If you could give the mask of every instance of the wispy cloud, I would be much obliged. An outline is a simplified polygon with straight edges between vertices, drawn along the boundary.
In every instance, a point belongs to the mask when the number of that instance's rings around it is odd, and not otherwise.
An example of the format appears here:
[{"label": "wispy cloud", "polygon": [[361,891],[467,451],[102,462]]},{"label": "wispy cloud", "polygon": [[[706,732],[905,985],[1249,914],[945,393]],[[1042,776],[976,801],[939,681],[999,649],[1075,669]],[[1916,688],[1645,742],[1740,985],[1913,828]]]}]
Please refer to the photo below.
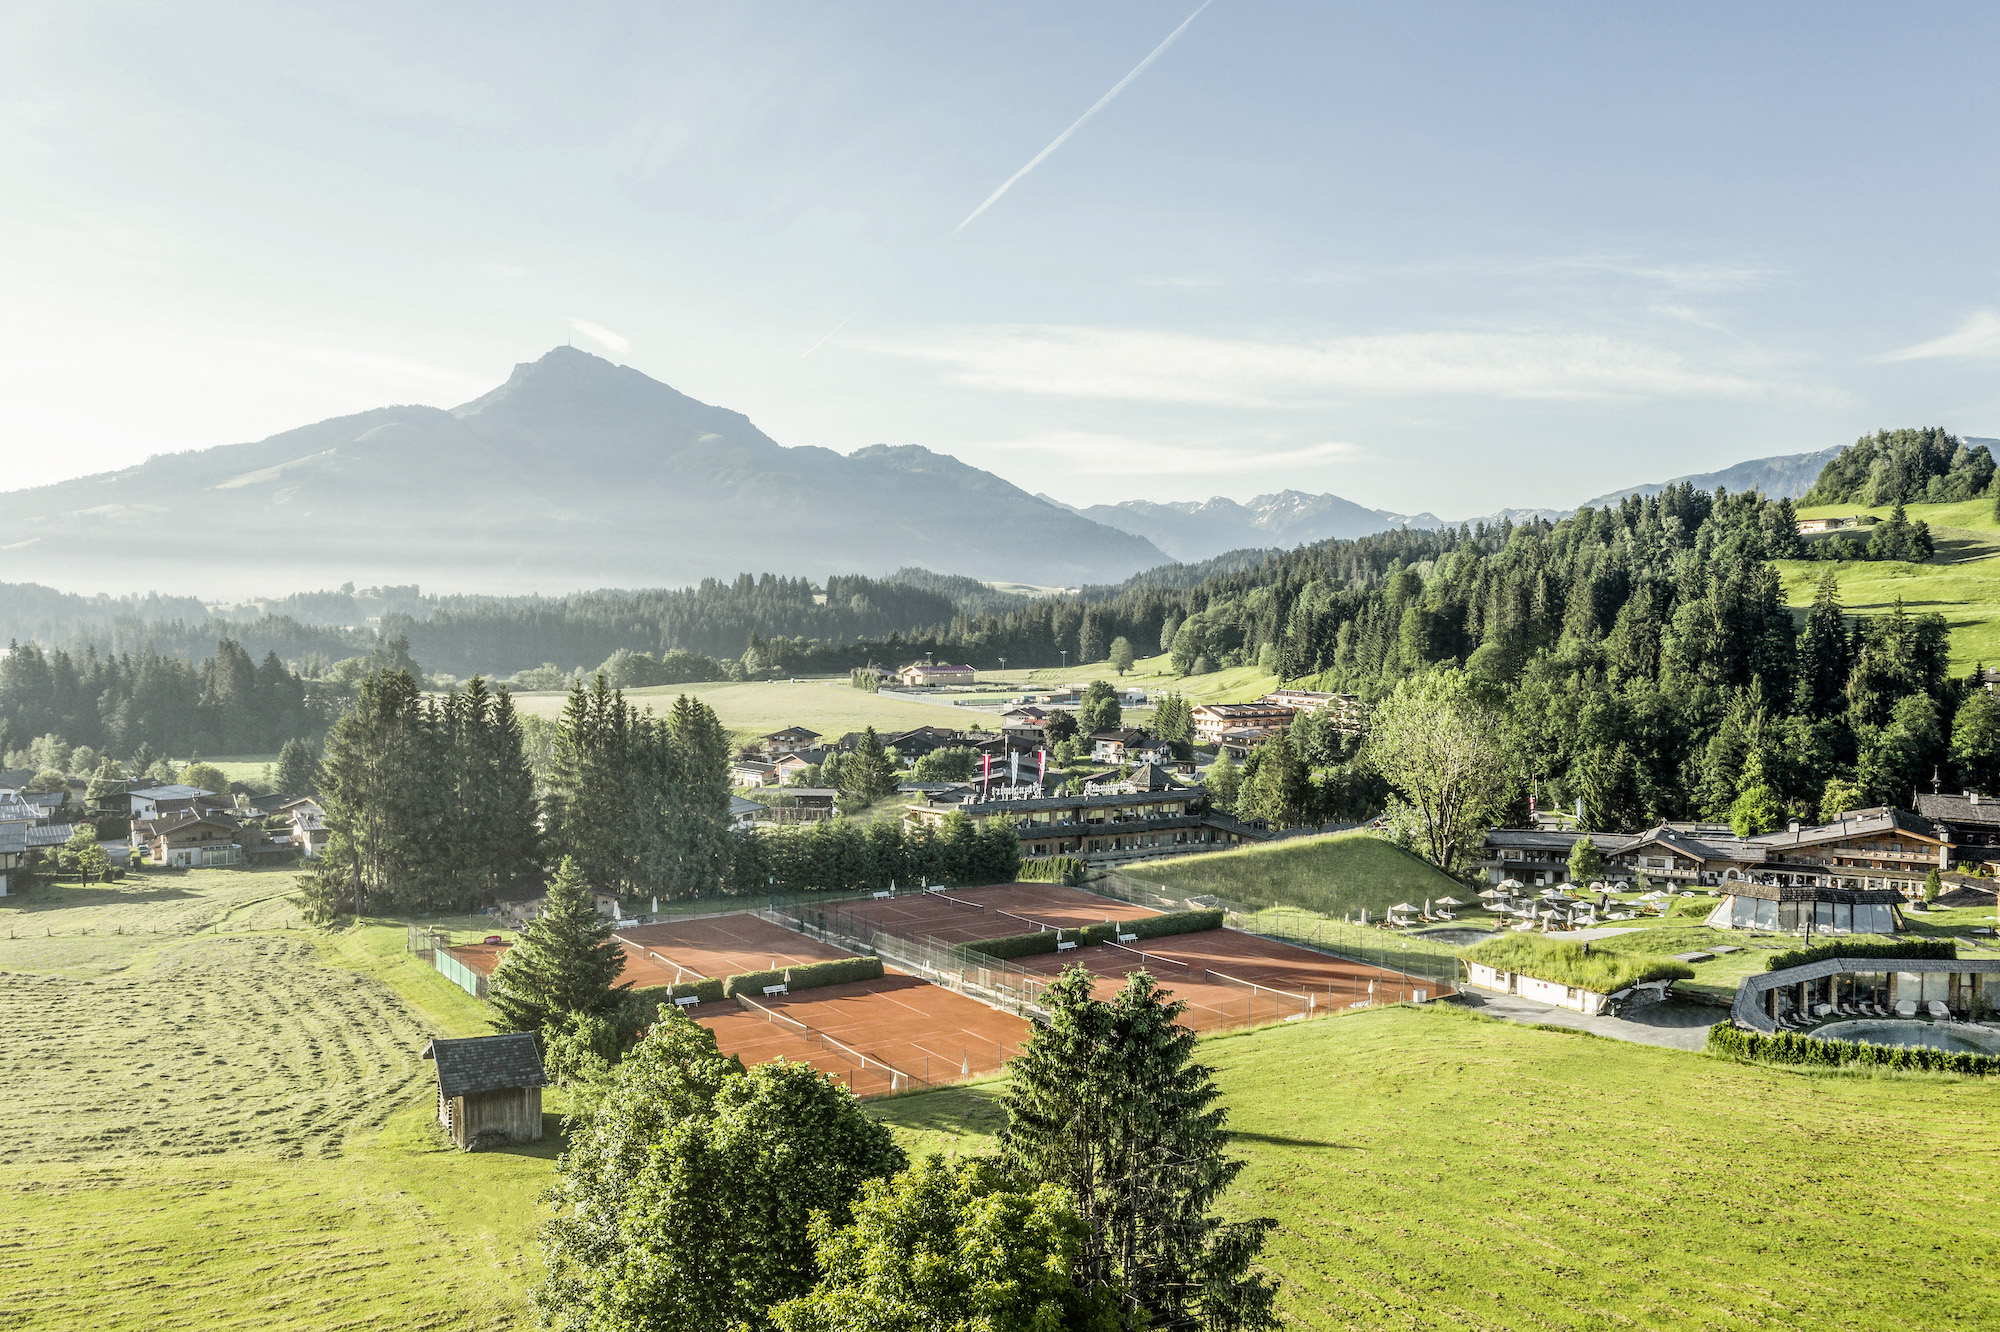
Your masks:
[{"label": "wispy cloud", "polygon": [[1305,406],[1347,397],[1451,395],[1530,399],[1593,398],[1752,398],[1781,391],[1779,387],[1745,373],[1700,365],[1672,350],[1597,334],[1534,331],[1462,331],[1380,334],[1291,341],[1215,337],[1100,327],[999,326],[937,329],[917,338],[863,342],[865,350],[944,365],[959,383],[1008,392],[1097,399],[1239,407]]},{"label": "wispy cloud", "polygon": [[571,317],[566,321],[575,331],[609,349],[622,354],[629,351],[631,344],[629,339],[598,324],[575,317]]},{"label": "wispy cloud", "polygon": [[1063,475],[1129,477],[1135,467],[1142,467],[1148,476],[1204,476],[1241,481],[1246,473],[1266,469],[1307,467],[1319,463],[1353,462],[1368,456],[1366,449],[1354,442],[1330,440],[1298,445],[1265,442],[1244,447],[1239,441],[1218,439],[1175,442],[1090,431],[1051,431],[987,446],[1015,453],[1044,455],[1059,464]]},{"label": "wispy cloud", "polygon": [[1130,84],[1164,52],[1213,1],[1203,0],[1200,5],[1132,70],[1025,165],[1005,181],[953,230],[960,231],[1000,199],[1018,182],[1038,166],[1080,128]]},{"label": "wispy cloud", "polygon": [[1877,358],[1881,362],[1902,362],[1920,360],[1953,358],[1968,359],[2000,356],[2000,315],[1990,310],[1981,310],[1970,314],[1957,330],[1937,338],[1885,354]]}]

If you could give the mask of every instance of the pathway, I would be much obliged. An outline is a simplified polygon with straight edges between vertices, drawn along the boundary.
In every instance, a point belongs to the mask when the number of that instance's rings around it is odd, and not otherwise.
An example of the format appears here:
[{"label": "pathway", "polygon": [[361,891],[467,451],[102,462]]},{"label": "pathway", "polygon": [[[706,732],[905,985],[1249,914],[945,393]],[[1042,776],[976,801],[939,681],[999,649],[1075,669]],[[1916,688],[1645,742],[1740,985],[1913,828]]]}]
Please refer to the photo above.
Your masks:
[{"label": "pathway", "polygon": [[1728,1017],[1724,1010],[1684,1001],[1671,1001],[1627,1007],[1624,1016],[1591,1016],[1524,997],[1464,989],[1454,1000],[1486,1016],[1526,1025],[1541,1023],[1567,1027],[1621,1040],[1667,1048],[1698,1051],[1705,1047],[1708,1027]]}]

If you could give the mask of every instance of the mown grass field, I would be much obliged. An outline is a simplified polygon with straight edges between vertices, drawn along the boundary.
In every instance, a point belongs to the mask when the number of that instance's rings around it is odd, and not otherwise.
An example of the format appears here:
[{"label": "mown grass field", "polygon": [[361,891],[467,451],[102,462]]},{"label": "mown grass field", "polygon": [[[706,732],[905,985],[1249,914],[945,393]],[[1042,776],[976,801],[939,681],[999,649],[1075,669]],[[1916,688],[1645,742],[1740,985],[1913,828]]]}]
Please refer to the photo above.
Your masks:
[{"label": "mown grass field", "polygon": [[[759,682],[691,684],[625,691],[629,702],[664,715],[682,693],[700,698],[715,710],[722,724],[740,741],[792,725],[803,725],[831,738],[872,725],[880,732],[902,731],[925,725],[969,726],[975,717],[991,729],[995,720],[988,714],[859,691],[842,681],[806,680]],[[566,693],[516,693],[515,704],[522,711],[554,720],[562,712]]]},{"label": "mown grass field", "polygon": [[[1777,561],[1788,603],[1802,608],[1810,605],[1822,573],[1831,567],[1839,580],[1843,604],[1851,614],[1887,614],[1899,596],[1911,613],[1934,612],[1944,615],[1951,628],[1953,669],[1964,670],[1979,662],[2000,663],[2000,523],[1994,519],[1992,500],[1977,500],[1951,505],[1911,505],[1905,511],[1910,519],[1930,523],[1938,555],[1924,564],[1866,561]],[[1859,513],[1887,517],[1890,509],[1842,505],[1799,509],[1801,517],[1846,516]]]},{"label": "mown grass field", "polygon": [[1449,896],[1466,902],[1475,895],[1425,861],[1374,835],[1357,831],[1294,839],[1137,864],[1119,870],[1121,877],[1162,888],[1168,895],[1183,897],[1211,894],[1253,906],[1293,906],[1338,918],[1365,908],[1377,920],[1388,907],[1406,901],[1416,904]]},{"label": "mown grass field", "polygon": [[485,1031],[480,1005],[402,951],[404,930],[388,923],[320,940],[299,930],[288,871],[212,870],[141,876],[97,888],[43,886],[0,904],[0,1080],[9,1101],[0,1140],[0,1327],[29,1329],[284,1328],[531,1328],[526,1295],[539,1273],[531,1235],[556,1141],[518,1152],[459,1154],[434,1129],[432,1068],[417,1057],[428,1036]]},{"label": "mown grass field", "polygon": [[[1224,1090],[1237,1150],[1250,1163],[1225,1200],[1230,1213],[1278,1217],[1266,1257],[1285,1284],[1280,1309],[1301,1329],[1607,1329],[1977,1328],[2000,1322],[2000,1283],[1985,1245],[1952,1238],[1983,1235],[2000,1195],[2000,1099],[1977,1081],[1923,1075],[1856,1077],[1739,1065],[1674,1051],[1489,1022],[1443,1007],[1395,1008],[1210,1038],[1201,1049]],[[917,1094],[876,1107],[912,1147],[973,1151],[991,1147],[998,1085]]]},{"label": "mown grass field", "polygon": [[1280,686],[1276,677],[1252,666],[1221,669],[1203,675],[1183,677],[1173,673],[1168,655],[1138,657],[1132,670],[1121,677],[1108,661],[1069,667],[982,673],[981,680],[1003,681],[1018,687],[1018,692],[1045,691],[1066,684],[1086,683],[1098,679],[1145,689],[1149,696],[1164,692],[1182,694],[1194,703],[1251,701]]}]

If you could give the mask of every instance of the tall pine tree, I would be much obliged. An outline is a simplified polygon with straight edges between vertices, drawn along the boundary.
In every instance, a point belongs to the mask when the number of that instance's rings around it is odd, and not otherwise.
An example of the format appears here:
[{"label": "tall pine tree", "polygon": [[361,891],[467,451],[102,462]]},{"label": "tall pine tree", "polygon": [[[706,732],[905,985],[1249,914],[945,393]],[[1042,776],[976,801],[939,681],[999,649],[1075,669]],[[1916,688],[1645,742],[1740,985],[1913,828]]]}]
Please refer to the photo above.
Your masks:
[{"label": "tall pine tree", "polygon": [[594,909],[592,891],[577,863],[566,858],[559,864],[548,888],[546,913],[529,923],[494,973],[490,995],[497,1030],[542,1032],[554,1021],[571,1014],[604,1014],[614,1008],[621,998],[614,984],[626,964],[621,945],[612,938],[614,924]]},{"label": "tall pine tree", "polygon": [[1209,1211],[1244,1165],[1225,1156],[1226,1118],[1209,1068],[1194,1062],[1196,1035],[1178,1021],[1186,1005],[1169,999],[1147,972],[1132,973],[1120,994],[1107,1002],[1093,998],[1094,977],[1080,966],[1066,970],[1043,994],[1051,1016],[1010,1069],[1005,1157],[1023,1179],[1062,1185],[1075,1197],[1088,1233],[1076,1276],[1085,1287],[1114,1291],[1132,1322],[1152,1328],[1212,1332],[1277,1328],[1272,1281],[1251,1269],[1273,1220],[1224,1222]]}]

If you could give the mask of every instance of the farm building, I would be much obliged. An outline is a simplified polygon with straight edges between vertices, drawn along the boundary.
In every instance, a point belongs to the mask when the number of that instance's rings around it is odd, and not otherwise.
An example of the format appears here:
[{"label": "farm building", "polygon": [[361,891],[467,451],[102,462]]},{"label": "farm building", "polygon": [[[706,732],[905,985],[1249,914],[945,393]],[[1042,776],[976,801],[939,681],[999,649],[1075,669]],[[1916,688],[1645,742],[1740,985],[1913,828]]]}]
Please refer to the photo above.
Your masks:
[{"label": "farm building", "polygon": [[464,1150],[505,1142],[530,1142],[542,1138],[541,1090],[547,1081],[535,1037],[531,1032],[456,1039],[435,1038],[425,1047],[422,1058],[436,1062],[439,1088],[438,1120],[455,1144]]}]

